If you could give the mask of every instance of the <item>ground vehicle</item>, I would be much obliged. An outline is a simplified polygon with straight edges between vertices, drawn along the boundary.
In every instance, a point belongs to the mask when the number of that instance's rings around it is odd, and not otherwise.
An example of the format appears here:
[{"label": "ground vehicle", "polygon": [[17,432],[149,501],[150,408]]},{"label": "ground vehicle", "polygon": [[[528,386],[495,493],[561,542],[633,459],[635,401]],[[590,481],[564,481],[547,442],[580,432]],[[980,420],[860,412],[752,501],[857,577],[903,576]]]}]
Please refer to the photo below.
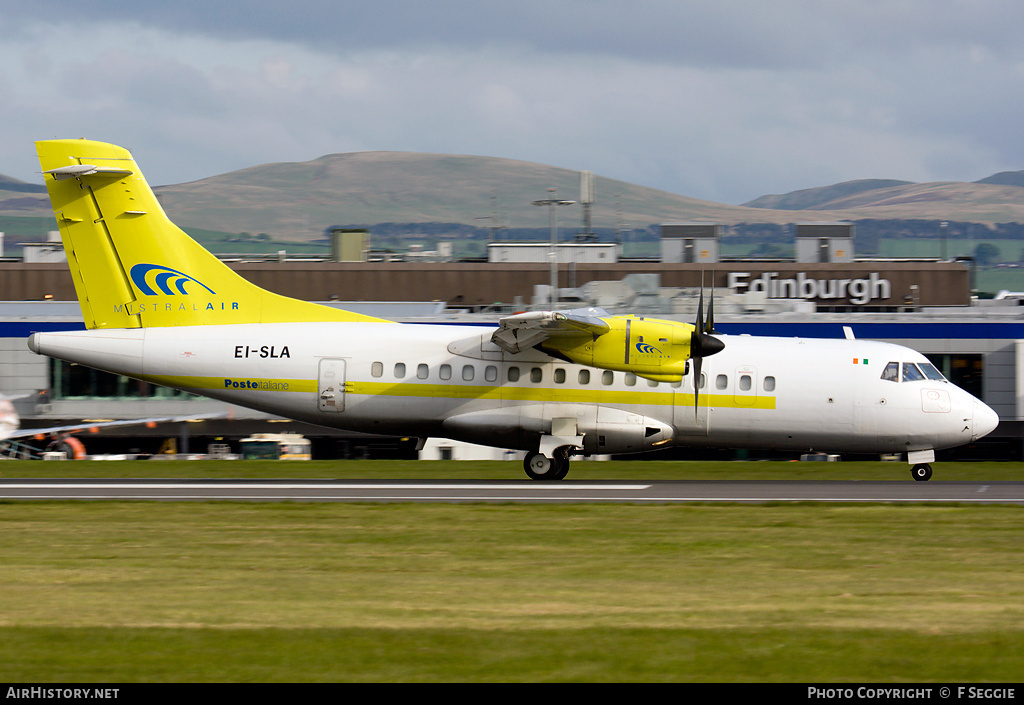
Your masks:
[{"label": "ground vehicle", "polygon": [[311,444],[309,440],[298,434],[281,434],[259,433],[240,441],[242,459],[307,460],[311,460]]}]

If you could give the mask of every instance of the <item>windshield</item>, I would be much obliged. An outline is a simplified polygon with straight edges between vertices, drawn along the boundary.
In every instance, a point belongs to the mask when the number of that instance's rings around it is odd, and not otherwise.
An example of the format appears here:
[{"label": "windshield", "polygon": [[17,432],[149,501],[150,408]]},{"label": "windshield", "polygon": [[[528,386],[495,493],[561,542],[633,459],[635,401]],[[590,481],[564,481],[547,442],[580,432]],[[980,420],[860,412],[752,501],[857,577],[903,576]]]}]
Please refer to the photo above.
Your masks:
[{"label": "windshield", "polygon": [[925,379],[923,374],[914,363],[909,363],[903,362],[903,375],[902,379],[904,382],[917,381]]},{"label": "windshield", "polygon": [[927,380],[942,381],[947,381],[939,370],[930,362],[921,362],[917,363],[892,361],[887,364],[881,375],[881,379],[896,382],[910,382]]}]

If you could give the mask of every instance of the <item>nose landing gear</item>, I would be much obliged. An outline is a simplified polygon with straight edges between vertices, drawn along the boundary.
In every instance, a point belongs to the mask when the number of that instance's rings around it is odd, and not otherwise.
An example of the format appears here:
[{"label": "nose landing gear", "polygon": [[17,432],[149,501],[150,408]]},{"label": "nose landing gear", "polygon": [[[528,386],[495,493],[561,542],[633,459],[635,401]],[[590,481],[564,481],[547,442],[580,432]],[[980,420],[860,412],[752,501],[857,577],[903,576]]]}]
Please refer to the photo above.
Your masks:
[{"label": "nose landing gear", "polygon": [[907,456],[908,463],[912,466],[911,473],[914,480],[919,481],[928,481],[932,476],[932,469],[930,463],[935,462],[935,454],[933,449],[908,451]]}]

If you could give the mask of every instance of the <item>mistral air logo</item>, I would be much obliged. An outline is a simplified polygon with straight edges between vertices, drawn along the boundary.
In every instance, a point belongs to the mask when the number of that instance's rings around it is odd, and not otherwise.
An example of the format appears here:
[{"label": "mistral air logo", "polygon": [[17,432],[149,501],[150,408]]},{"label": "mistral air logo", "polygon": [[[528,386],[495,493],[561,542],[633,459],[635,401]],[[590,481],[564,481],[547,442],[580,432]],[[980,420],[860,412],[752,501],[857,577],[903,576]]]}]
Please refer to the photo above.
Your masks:
[{"label": "mistral air logo", "polygon": [[213,290],[192,276],[166,266],[141,262],[130,269],[130,277],[134,285],[142,295],[150,297],[175,297],[170,299],[150,299],[146,301],[133,301],[122,304],[114,304],[114,314],[121,315],[159,314],[177,316],[239,311],[239,303],[227,301],[211,301],[206,295],[216,295]]},{"label": "mistral air logo", "polygon": [[650,344],[642,342],[638,342],[634,345],[637,351],[642,354],[646,354],[663,356],[663,353],[657,348]]},{"label": "mistral air logo", "polygon": [[168,295],[199,293],[193,286],[191,292],[187,290],[186,285],[191,282],[201,287],[211,294],[216,293],[200,281],[184,273],[162,265],[141,263],[134,265],[131,269],[131,278],[135,285],[144,295],[155,296],[162,294]]}]

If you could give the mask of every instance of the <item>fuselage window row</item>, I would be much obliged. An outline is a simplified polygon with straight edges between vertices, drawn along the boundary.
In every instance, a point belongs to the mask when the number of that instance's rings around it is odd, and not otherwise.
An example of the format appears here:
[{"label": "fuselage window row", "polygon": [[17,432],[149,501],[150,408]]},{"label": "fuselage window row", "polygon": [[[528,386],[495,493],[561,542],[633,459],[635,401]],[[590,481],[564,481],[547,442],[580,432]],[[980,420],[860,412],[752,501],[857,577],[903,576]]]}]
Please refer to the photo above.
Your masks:
[{"label": "fuselage window row", "polygon": [[[903,381],[915,381],[919,379],[945,379],[937,369],[926,363],[920,363],[920,369],[912,363],[903,363]],[[900,381],[900,362],[891,362],[885,369],[881,378],[893,381]],[[505,376],[508,383],[516,383],[521,380],[523,372],[519,366],[509,365]],[[539,384],[544,382],[544,370],[540,367],[531,367],[528,371],[529,383]],[[551,377],[555,384],[565,384],[570,380],[565,368],[555,367]],[[461,368],[461,380],[469,382],[476,380],[477,370],[474,365],[468,364]],[[499,379],[498,366],[488,364],[484,369],[484,381],[494,383]],[[452,380],[453,366],[446,363],[437,367],[438,379],[445,381]],[[577,376],[578,386],[589,386],[594,379],[589,369],[580,369]],[[404,379],[409,371],[405,362],[395,362],[393,368],[393,378],[399,380]],[[752,391],[754,382],[752,375],[744,374],[739,377],[739,390]],[[430,378],[430,365],[420,362],[416,367],[416,379],[425,380]],[[381,360],[371,363],[370,373],[373,378],[383,378],[385,365]],[[615,379],[615,372],[604,369],[599,377],[602,386],[613,386]],[[729,375],[719,373],[715,378],[716,390],[726,390],[729,386]],[[776,377],[766,375],[761,383],[765,392],[774,392],[776,388]],[[625,372],[621,380],[626,386],[635,387],[639,378],[634,373]],[[707,382],[707,375],[701,374],[699,389],[705,389]],[[648,388],[659,388],[660,382],[647,379]],[[671,388],[682,388],[682,381],[668,383]]]}]

